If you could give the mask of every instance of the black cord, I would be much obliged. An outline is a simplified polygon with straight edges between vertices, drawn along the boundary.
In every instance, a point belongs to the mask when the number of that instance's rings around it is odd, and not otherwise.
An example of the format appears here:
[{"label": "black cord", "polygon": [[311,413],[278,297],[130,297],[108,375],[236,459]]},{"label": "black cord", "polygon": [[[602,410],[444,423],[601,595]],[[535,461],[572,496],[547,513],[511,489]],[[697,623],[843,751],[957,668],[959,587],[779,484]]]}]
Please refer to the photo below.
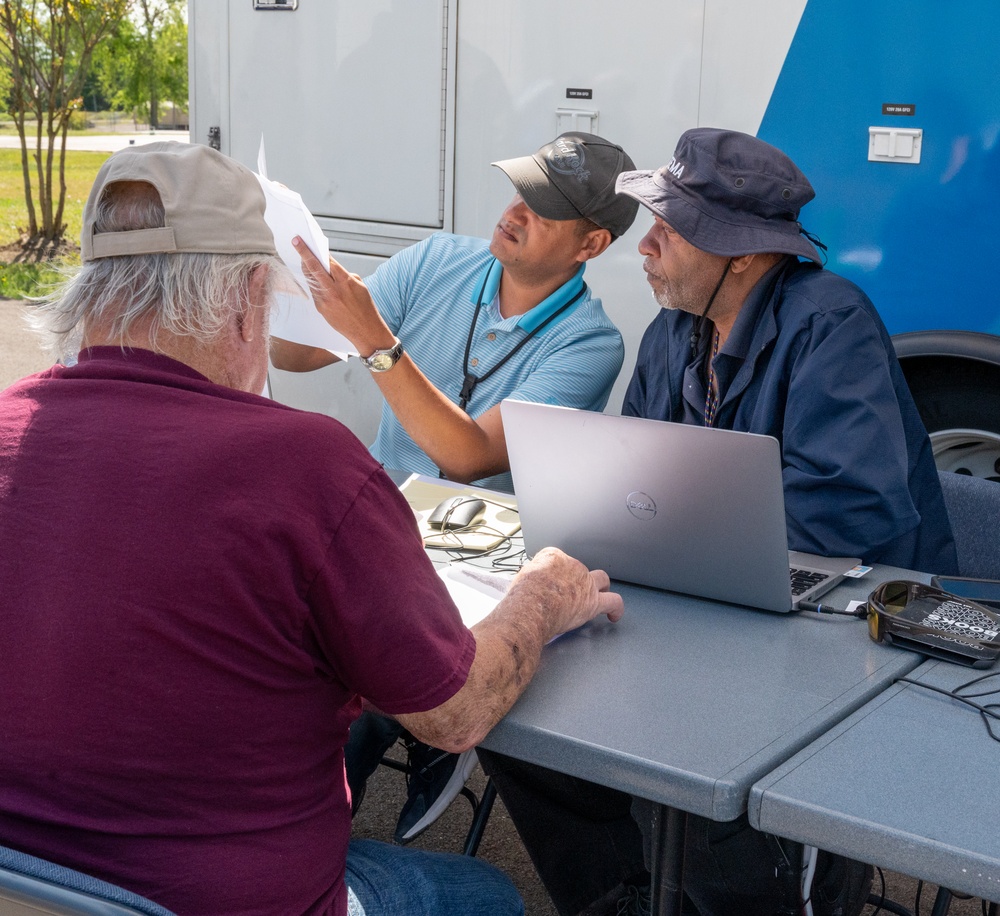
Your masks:
[{"label": "black cord", "polygon": [[[886,884],[884,872],[880,867],[875,866],[875,870],[879,877],[881,886],[877,904],[875,909],[871,916],[877,916],[882,910],[886,901]],[[872,903],[872,899],[875,895],[870,892],[867,903]]]},{"label": "black cord", "polygon": [[527,554],[523,547],[494,558],[491,561],[492,568],[504,571],[519,571],[523,565],[527,562]]},{"label": "black cord", "polygon": [[[998,671],[993,671],[975,678],[953,689],[957,693],[991,678],[996,677],[1000,674]],[[973,698],[992,695],[1000,693],[1000,684],[995,688],[979,692],[971,693],[966,692],[958,695],[965,697]]]},{"label": "black cord", "polygon": [[[1000,721],[1000,704],[990,704],[984,705],[977,703],[957,691],[982,681],[983,677],[977,678],[953,689],[948,690],[907,677],[900,677],[895,679],[894,683],[899,682],[910,684],[947,696],[978,711],[986,726],[988,733],[993,740],[1000,742],[1000,733],[994,732],[990,720]],[[972,694],[972,696],[983,696],[997,691]]]},{"label": "black cord", "polygon": [[825,614],[849,616],[857,618],[863,618],[867,617],[867,606],[863,604],[853,610],[835,608],[829,605],[808,601],[799,601],[798,606],[799,610],[812,611]]},{"label": "black cord", "polygon": [[[487,523],[484,518],[462,528],[443,528],[425,533],[422,539],[426,546],[431,540],[430,546],[442,550],[452,563],[468,563],[480,569],[479,560],[490,559],[491,568],[504,572],[518,572],[528,559],[523,546],[514,547],[516,534],[507,534]],[[462,534],[482,534],[495,536],[501,539],[494,546],[484,550],[470,550],[463,545]],[[466,495],[463,501],[479,500],[500,510],[519,514],[516,505],[487,498],[484,494],[476,492]],[[460,503],[448,510],[443,520],[445,524]],[[503,520],[498,514],[497,521]]]},{"label": "black cord", "polygon": [[482,306],[485,289],[493,268],[497,262],[495,257],[490,264],[480,289],[468,335],[463,360],[463,381],[459,396],[459,407],[467,412],[468,404],[478,383],[486,380],[501,368],[533,338],[548,325],[574,305],[588,290],[587,284],[583,283],[581,289],[570,299],[557,309],[529,332],[498,362],[481,376],[476,376],[469,371],[469,359],[475,331]]},{"label": "black cord", "polygon": [[701,315],[696,317],[690,338],[690,358],[692,362],[696,357],[699,343],[704,327],[708,320],[708,313],[718,294],[727,276],[733,259],[729,258],[719,279],[715,288],[712,293],[704,310]]}]

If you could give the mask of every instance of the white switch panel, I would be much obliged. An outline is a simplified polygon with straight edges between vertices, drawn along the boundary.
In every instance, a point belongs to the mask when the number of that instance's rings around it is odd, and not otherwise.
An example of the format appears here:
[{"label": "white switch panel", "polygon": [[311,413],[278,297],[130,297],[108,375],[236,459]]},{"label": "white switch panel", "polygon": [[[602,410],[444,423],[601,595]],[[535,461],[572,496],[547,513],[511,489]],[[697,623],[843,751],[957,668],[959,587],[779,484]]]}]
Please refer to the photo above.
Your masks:
[{"label": "white switch panel", "polygon": [[869,142],[868,157],[869,161],[880,161],[916,164],[920,162],[922,139],[922,129],[909,129],[882,127],[869,127]]}]

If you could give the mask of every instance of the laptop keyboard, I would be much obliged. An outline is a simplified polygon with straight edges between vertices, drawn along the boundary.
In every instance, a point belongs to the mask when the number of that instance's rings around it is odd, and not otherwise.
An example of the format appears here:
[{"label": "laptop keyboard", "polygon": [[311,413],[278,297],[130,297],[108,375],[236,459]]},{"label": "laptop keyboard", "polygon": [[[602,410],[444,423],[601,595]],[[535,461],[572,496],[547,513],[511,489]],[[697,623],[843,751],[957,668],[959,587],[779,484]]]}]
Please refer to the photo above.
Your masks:
[{"label": "laptop keyboard", "polygon": [[791,590],[793,597],[797,597],[801,595],[816,584],[830,578],[829,574],[821,572],[809,570],[805,570],[789,567]]}]

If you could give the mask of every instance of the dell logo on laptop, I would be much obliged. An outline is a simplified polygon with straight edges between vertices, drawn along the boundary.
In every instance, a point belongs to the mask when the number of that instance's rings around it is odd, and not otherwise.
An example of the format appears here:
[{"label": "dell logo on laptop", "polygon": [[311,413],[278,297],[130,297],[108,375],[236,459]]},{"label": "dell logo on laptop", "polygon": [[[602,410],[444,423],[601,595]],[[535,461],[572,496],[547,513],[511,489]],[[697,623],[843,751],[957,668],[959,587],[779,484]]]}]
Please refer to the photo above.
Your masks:
[{"label": "dell logo on laptop", "polygon": [[626,497],[626,506],[629,512],[636,518],[642,520],[650,520],[655,516],[657,511],[655,503],[649,495],[641,491],[633,491]]}]

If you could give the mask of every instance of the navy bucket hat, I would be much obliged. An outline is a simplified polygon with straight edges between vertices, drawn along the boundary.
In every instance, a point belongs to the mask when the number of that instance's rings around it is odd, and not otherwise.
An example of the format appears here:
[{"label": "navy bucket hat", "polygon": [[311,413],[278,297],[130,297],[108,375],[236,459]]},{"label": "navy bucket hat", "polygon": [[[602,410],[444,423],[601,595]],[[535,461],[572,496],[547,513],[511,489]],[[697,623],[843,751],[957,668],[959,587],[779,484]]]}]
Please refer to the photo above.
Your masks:
[{"label": "navy bucket hat", "polygon": [[794,254],[822,264],[821,256],[811,241],[804,235],[798,220],[800,208],[814,198],[815,192],[805,176],[785,153],[749,134],[713,128],[695,128],[682,134],[670,163],[655,171],[624,171],[617,179],[616,192],[634,198],[661,218],[691,244],[703,251],[726,257],[773,252]]}]

